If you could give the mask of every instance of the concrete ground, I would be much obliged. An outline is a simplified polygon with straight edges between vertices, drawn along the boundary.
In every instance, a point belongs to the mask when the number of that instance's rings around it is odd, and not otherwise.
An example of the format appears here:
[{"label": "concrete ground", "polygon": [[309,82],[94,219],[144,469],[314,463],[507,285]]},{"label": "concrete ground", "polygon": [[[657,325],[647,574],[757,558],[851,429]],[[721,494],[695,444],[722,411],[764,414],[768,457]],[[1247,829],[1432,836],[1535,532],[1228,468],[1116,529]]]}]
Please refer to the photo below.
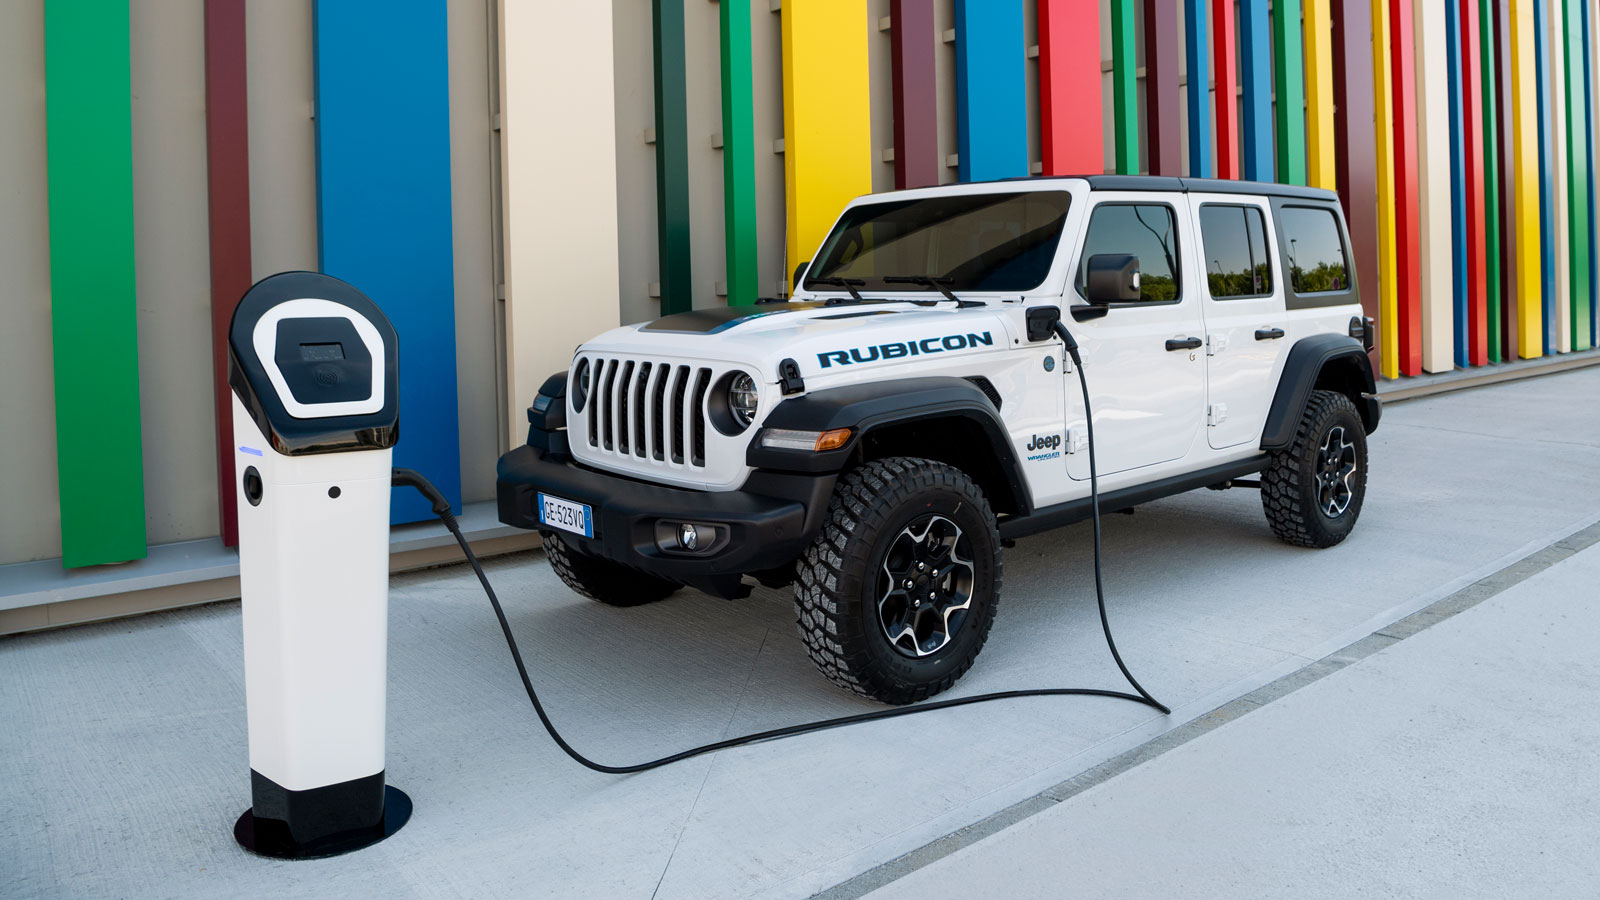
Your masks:
[{"label": "concrete ground", "polygon": [[1501,594],[1133,769],[866,895],[874,900],[980,896],[1035,897],[1221,897],[1592,898],[1600,892],[1600,735],[1600,666],[1593,640],[1600,632],[1600,546],[1593,546]]},{"label": "concrete ground", "polygon": [[[1296,550],[1272,539],[1253,491],[1197,492],[1107,519],[1106,587],[1121,649],[1142,682],[1175,709],[1171,718],[1123,701],[1084,698],[1016,699],[735,749],[633,777],[603,776],[575,766],[551,744],[528,709],[493,619],[469,571],[461,566],[395,577],[392,589],[388,773],[417,803],[412,822],[391,840],[351,856],[306,863],[265,862],[236,848],[230,826],[249,801],[238,606],[223,604],[0,641],[0,896],[698,897],[799,897],[836,888],[1172,732],[1600,520],[1600,422],[1592,415],[1600,368],[1396,404],[1373,439],[1370,490],[1360,526],[1348,542],[1327,551]],[[767,590],[736,604],[690,593],[640,610],[609,609],[571,595],[536,554],[488,566],[553,716],[576,745],[606,762],[633,761],[720,737],[877,707],[837,691],[813,671],[796,637],[787,594]],[[984,653],[954,695],[1046,685],[1121,687],[1094,620],[1087,526],[1026,539],[1008,554],[1004,603]],[[1100,850],[1103,860],[1150,866],[1131,839]],[[1461,865],[1450,856],[1403,864]],[[1546,731],[1482,736],[1526,740]]]}]

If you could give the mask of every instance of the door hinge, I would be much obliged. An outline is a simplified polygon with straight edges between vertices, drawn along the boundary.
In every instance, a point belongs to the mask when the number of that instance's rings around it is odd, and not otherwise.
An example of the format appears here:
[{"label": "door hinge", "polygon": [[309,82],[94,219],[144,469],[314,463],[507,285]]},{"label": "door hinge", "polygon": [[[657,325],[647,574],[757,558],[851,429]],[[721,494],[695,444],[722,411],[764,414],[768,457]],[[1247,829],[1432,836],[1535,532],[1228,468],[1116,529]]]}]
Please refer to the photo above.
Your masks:
[{"label": "door hinge", "polygon": [[1086,428],[1068,428],[1065,433],[1064,450],[1066,454],[1074,454],[1087,449],[1088,443]]},{"label": "door hinge", "polygon": [[1228,336],[1224,333],[1212,333],[1207,335],[1207,355],[1212,356],[1216,355],[1226,350],[1228,343]]},{"label": "door hinge", "polygon": [[1208,406],[1207,422],[1208,426],[1217,426],[1225,422],[1228,416],[1226,403],[1214,403]]}]

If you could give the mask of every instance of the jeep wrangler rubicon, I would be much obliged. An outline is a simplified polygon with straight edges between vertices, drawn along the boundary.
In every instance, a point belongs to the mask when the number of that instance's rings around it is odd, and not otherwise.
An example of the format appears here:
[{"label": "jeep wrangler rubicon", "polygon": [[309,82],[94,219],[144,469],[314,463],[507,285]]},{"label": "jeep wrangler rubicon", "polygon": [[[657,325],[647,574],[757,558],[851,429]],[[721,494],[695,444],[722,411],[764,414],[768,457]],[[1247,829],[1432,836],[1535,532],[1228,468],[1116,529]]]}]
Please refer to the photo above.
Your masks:
[{"label": "jeep wrangler rubicon", "polygon": [[568,369],[546,381],[529,412],[529,440],[498,462],[498,509],[503,523],[542,531],[552,567],[574,592],[617,607],[661,600],[685,585],[728,598],[748,596],[751,581],[793,588],[800,632],[813,661],[833,682],[892,705],[918,701],[948,688],[970,667],[988,636],[1000,597],[1004,543],[1091,515],[1087,418],[1070,359],[1052,328],[1063,318],[1081,350],[1093,413],[1102,510],[1111,512],[1200,487],[1226,487],[1257,472],[1265,515],[1278,538],[1303,547],[1330,547],[1348,536],[1361,511],[1367,474],[1367,443],[1381,416],[1371,363],[1372,322],[1362,316],[1344,218],[1333,192],[1282,185],[1163,177],[1092,176],[944,186],[858,198],[845,209],[813,260],[800,266],[790,301],[694,310],[612,330],[579,347]]}]

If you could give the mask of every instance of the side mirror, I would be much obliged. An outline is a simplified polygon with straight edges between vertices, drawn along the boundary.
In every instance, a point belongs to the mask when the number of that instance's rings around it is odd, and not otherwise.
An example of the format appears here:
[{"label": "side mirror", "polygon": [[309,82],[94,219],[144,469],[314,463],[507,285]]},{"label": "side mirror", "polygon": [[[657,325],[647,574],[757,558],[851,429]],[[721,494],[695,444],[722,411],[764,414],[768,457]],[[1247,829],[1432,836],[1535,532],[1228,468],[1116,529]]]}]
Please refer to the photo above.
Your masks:
[{"label": "side mirror", "polygon": [[801,283],[811,262],[809,259],[800,263],[794,270],[791,291],[792,292],[801,288]]},{"label": "side mirror", "polygon": [[1092,304],[1101,305],[1124,302],[1138,302],[1141,298],[1140,286],[1141,276],[1138,256],[1127,254],[1098,254],[1089,258],[1086,265],[1085,292],[1086,299]]}]

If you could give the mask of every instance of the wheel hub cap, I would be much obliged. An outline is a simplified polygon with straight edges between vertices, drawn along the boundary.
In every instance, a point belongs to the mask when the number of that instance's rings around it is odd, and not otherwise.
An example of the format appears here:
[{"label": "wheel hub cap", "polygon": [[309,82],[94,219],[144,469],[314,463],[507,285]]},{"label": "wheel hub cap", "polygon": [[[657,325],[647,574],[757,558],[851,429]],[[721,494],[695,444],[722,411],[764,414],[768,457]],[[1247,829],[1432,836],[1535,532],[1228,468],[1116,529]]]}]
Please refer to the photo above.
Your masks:
[{"label": "wheel hub cap", "polygon": [[887,640],[900,654],[922,658],[942,650],[961,628],[971,604],[975,575],[969,540],[951,519],[932,513],[910,523],[891,541],[882,563],[878,607],[879,623]]},{"label": "wheel hub cap", "polygon": [[1317,456],[1317,466],[1315,474],[1319,508],[1328,518],[1339,518],[1349,507],[1355,492],[1350,482],[1357,469],[1356,447],[1349,439],[1345,427],[1339,426],[1331,429],[1325,436]]}]

